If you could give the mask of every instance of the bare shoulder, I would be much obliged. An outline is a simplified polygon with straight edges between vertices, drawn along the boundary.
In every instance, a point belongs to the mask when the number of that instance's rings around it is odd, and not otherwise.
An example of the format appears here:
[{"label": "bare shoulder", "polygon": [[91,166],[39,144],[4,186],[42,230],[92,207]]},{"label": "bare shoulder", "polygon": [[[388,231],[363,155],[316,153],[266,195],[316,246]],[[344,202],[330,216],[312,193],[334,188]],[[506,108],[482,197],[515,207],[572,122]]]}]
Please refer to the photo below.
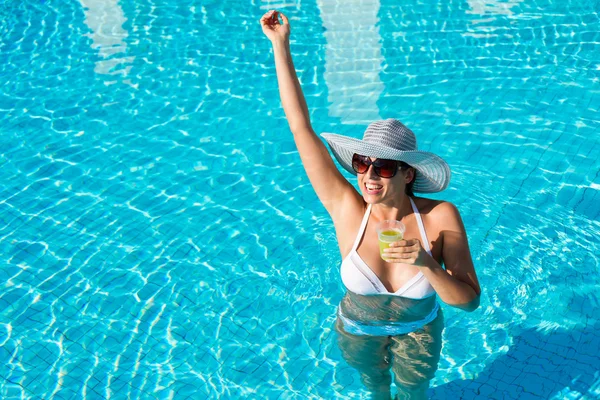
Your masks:
[{"label": "bare shoulder", "polygon": [[447,201],[441,200],[432,199],[420,197],[414,197],[413,199],[420,213],[424,214],[433,215],[439,217],[449,213],[453,213],[456,208],[452,203]]},{"label": "bare shoulder", "polygon": [[440,231],[451,228],[458,229],[464,229],[458,208],[452,203],[447,201],[423,198],[415,198],[415,202],[421,214],[425,215],[430,225]]},{"label": "bare shoulder", "polygon": [[436,218],[440,218],[442,219],[451,221],[460,218],[460,213],[457,207],[453,203],[446,201],[437,201],[438,204],[432,209],[432,213]]}]

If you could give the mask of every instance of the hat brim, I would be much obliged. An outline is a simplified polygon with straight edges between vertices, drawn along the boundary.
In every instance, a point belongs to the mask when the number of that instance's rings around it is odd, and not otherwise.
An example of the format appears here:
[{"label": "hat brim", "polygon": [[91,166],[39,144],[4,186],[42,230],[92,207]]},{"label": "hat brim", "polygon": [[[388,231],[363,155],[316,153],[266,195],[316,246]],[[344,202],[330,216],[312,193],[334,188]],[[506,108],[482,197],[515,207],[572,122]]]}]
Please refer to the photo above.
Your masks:
[{"label": "hat brim", "polygon": [[352,158],[355,153],[358,154],[376,158],[396,160],[405,162],[413,167],[419,172],[414,182],[413,191],[423,193],[433,193],[445,190],[450,181],[451,173],[448,164],[438,156],[432,153],[417,150],[411,151],[403,151],[388,147],[365,142],[365,141],[337,134],[329,133],[320,134],[328,143],[335,157],[342,167],[350,173],[356,175],[352,167]]}]

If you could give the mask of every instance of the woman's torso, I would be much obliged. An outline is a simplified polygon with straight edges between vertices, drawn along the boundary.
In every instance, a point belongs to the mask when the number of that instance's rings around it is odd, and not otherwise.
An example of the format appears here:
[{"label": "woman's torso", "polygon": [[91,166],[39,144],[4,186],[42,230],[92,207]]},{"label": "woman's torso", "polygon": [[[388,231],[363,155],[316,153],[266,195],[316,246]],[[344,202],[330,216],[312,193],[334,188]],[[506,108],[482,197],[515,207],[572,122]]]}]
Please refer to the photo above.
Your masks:
[{"label": "woman's torso", "polygon": [[[378,277],[381,282],[389,292],[395,292],[402,287],[420,271],[417,266],[401,263],[387,263],[380,257],[378,239],[375,227],[378,222],[371,214],[365,228],[363,236],[356,251],[360,257]],[[363,207],[355,207],[355,209],[349,209],[345,219],[341,217],[335,228],[342,259],[346,259],[353,247],[368,205],[363,203]],[[433,258],[442,266],[442,244],[440,238],[440,231],[433,220],[429,217],[430,211],[442,201],[414,197],[413,200],[420,213]],[[415,213],[410,213],[401,220],[407,228],[404,234],[404,239],[417,239],[422,240]]]},{"label": "woman's torso", "polygon": [[[435,293],[429,283],[417,267],[407,264],[386,262],[381,259],[375,226],[378,221],[370,215],[367,205],[361,215],[354,215],[347,220],[346,226],[336,226],[336,231],[343,233],[337,235],[344,260],[342,266],[342,278],[348,291],[340,305],[341,315],[356,321],[367,321],[371,323],[394,321],[410,322],[418,321],[437,312],[437,303]],[[437,261],[442,264],[441,256],[442,252],[439,232],[426,216],[440,202],[427,199],[415,198],[412,204],[414,212],[401,220],[406,226],[405,239],[418,238]],[[419,229],[419,222],[423,225]]]}]

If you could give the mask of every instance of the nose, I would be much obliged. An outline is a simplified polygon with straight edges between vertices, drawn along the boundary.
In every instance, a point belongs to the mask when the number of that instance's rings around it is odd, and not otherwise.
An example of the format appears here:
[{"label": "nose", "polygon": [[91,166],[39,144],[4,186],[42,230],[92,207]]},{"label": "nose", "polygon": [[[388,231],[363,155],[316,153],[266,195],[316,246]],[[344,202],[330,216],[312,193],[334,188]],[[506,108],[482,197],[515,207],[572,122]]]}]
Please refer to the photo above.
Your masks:
[{"label": "nose", "polygon": [[381,178],[375,173],[374,166],[371,164],[368,169],[365,173],[365,178],[369,179],[370,180],[378,180]]}]

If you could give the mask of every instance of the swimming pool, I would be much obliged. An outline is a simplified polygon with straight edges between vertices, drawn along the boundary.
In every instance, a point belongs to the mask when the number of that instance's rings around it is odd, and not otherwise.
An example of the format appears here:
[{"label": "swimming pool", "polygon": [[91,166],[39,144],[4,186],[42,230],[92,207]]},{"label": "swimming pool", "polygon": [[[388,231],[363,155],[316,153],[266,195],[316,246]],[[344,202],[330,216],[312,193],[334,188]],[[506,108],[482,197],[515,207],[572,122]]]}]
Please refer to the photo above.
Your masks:
[{"label": "swimming pool", "polygon": [[392,0],[334,3],[326,1],[256,2],[212,1],[24,0],[0,4],[0,75],[4,83],[0,90],[0,244],[2,283],[0,291],[0,398],[362,398],[363,389],[356,372],[342,361],[333,330],[336,308],[344,293],[338,271],[340,260],[332,225],[306,179],[278,99],[272,55],[257,20],[267,9],[282,8],[291,18],[294,57],[316,130],[360,136],[369,121],[396,117],[416,131],[420,149],[443,155],[454,172],[449,189],[435,197],[452,201],[461,210],[483,291],[481,308],[469,314],[444,306],[446,325],[440,368],[430,390],[433,398],[600,398],[599,269],[600,238],[599,20],[597,3],[584,1],[474,0],[399,5]]}]

